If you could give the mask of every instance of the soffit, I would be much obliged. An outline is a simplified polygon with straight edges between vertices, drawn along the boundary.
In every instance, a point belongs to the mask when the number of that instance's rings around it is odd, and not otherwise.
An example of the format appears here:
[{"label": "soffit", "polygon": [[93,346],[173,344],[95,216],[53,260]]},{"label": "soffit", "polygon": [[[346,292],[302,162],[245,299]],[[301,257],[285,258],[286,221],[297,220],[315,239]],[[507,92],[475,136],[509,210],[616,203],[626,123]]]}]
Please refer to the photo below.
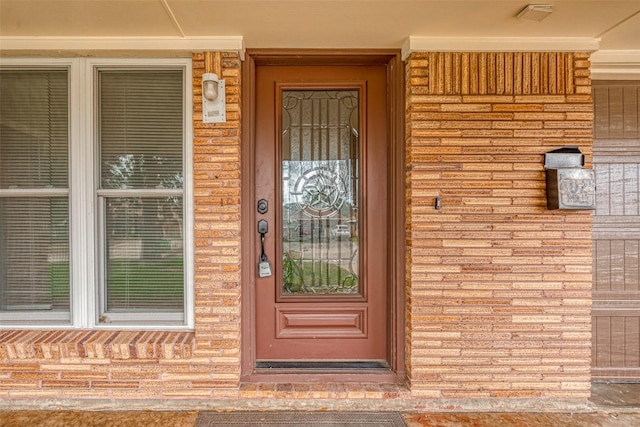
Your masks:
[{"label": "soffit", "polygon": [[[129,0],[0,0],[0,37],[162,37],[185,38],[232,36],[242,36],[247,48],[400,48],[408,37],[562,37],[580,37],[601,38],[601,50],[640,50],[640,2],[636,0],[625,1],[565,0],[545,1],[487,0],[341,0]],[[520,21],[514,15],[528,3],[553,3],[553,14],[541,22]]]}]

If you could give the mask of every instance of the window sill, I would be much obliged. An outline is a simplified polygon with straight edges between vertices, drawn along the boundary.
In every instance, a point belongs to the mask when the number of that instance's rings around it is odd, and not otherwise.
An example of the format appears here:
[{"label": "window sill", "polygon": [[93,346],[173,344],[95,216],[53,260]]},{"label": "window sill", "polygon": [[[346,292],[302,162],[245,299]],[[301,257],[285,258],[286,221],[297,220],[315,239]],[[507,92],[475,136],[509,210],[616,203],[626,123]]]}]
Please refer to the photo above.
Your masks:
[{"label": "window sill", "polygon": [[191,357],[195,343],[193,332],[143,331],[66,330],[49,331],[5,330],[0,333],[0,359],[14,360],[19,359],[51,359],[72,358],[133,360],[138,359],[185,359]]}]

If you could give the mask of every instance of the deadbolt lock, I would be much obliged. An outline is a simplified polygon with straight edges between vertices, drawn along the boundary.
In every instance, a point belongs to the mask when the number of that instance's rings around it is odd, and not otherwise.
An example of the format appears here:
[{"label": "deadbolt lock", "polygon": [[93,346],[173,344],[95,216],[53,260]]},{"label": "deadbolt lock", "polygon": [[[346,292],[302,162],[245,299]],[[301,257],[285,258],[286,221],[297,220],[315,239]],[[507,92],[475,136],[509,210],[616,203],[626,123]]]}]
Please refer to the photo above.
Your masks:
[{"label": "deadbolt lock", "polygon": [[268,201],[265,199],[260,199],[257,203],[257,209],[258,213],[262,214],[266,214],[268,210]]}]

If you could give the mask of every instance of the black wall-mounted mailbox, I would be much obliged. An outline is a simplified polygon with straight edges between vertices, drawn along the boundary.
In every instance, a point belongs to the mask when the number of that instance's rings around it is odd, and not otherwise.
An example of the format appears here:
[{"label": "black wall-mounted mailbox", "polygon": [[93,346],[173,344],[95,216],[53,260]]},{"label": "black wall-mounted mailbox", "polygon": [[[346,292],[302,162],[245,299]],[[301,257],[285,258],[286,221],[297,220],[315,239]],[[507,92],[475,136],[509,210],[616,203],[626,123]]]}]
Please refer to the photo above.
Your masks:
[{"label": "black wall-mounted mailbox", "polygon": [[592,169],[583,169],[584,157],[577,147],[564,147],[545,154],[546,183],[547,191],[547,209],[595,209],[595,175]]}]

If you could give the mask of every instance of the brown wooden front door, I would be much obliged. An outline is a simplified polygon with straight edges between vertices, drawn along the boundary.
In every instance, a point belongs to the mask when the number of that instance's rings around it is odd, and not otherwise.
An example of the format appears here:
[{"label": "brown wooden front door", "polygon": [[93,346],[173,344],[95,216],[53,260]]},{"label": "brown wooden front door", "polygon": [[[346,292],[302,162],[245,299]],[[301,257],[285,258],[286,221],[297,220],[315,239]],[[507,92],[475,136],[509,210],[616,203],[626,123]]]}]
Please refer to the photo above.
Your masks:
[{"label": "brown wooden front door", "polygon": [[378,362],[383,365],[388,359],[388,273],[387,208],[388,152],[386,67],[377,65],[315,66],[259,65],[254,72],[256,80],[254,206],[263,198],[267,203],[266,213],[256,212],[254,233],[258,233],[258,221],[265,220],[269,230],[264,236],[264,258],[260,238],[256,238],[255,263],[270,264],[271,276],[255,278],[255,357],[257,366],[271,367],[283,362]]}]

